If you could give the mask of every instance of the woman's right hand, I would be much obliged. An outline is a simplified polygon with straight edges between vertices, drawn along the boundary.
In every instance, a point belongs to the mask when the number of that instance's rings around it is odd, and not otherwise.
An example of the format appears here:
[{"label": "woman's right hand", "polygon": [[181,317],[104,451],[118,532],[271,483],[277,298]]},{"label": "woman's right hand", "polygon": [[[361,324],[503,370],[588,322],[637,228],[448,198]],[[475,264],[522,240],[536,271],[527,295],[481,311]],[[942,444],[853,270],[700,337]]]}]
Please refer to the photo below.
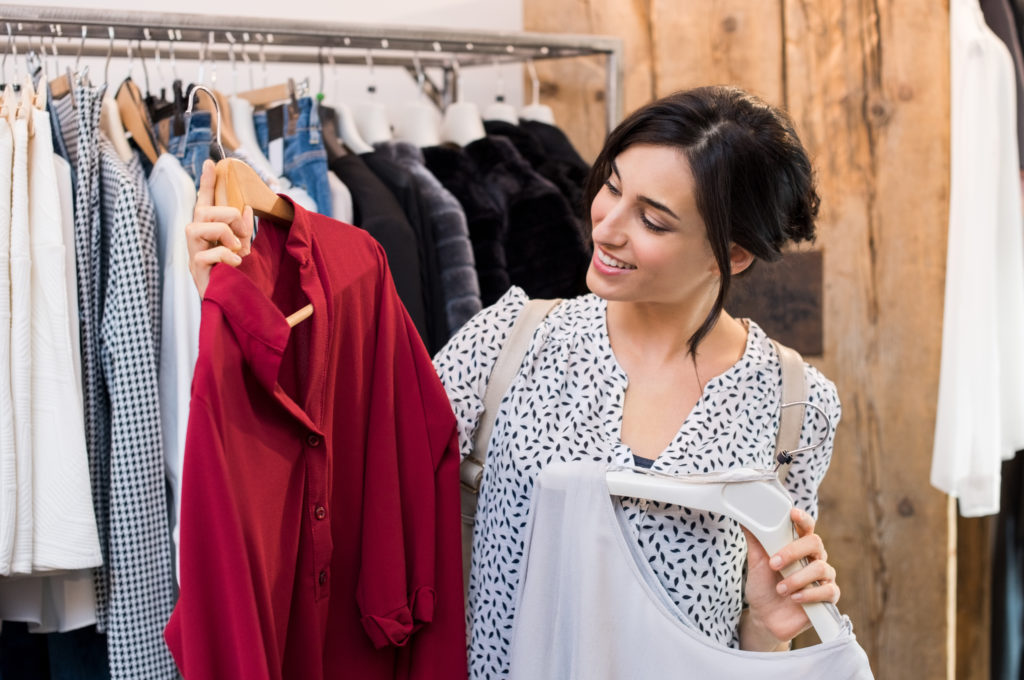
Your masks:
[{"label": "woman's right hand", "polygon": [[232,207],[214,205],[215,165],[212,160],[206,160],[203,166],[192,223],[187,225],[186,233],[189,255],[189,268],[199,293],[203,297],[210,278],[210,272],[213,265],[222,262],[232,266],[238,266],[249,252],[253,230],[253,216],[251,208],[246,206],[243,213]]}]

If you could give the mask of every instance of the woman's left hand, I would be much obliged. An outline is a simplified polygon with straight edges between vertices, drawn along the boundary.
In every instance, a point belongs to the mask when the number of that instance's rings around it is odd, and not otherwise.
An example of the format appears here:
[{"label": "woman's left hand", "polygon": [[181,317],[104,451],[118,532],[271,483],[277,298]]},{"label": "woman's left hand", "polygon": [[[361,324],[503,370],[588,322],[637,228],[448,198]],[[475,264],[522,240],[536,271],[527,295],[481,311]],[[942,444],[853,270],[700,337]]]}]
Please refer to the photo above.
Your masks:
[{"label": "woman's left hand", "polygon": [[[808,513],[793,507],[790,515],[799,537],[774,555],[768,555],[757,539],[744,528],[748,545],[748,565],[746,596],[749,608],[741,622],[740,639],[742,649],[764,651],[787,648],[789,641],[811,625],[801,605],[813,602],[838,602],[841,593],[835,581],[836,571],[827,561],[827,554],[821,538],[814,533],[815,521]],[[781,569],[804,558],[808,559],[808,564],[785,578],[781,578]]]}]

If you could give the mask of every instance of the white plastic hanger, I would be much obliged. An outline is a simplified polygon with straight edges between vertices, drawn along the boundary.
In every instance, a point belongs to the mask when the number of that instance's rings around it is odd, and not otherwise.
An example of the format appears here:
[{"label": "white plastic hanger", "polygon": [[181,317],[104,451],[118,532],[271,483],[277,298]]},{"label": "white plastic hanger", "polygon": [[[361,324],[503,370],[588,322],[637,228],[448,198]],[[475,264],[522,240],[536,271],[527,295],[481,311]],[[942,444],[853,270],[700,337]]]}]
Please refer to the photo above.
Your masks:
[{"label": "white plastic hanger", "polygon": [[423,91],[426,77],[417,54],[413,54],[413,61],[417,75],[417,81],[419,86],[417,99],[407,103],[400,107],[395,119],[395,138],[422,147],[435,146],[441,143],[440,126],[440,117],[434,106],[424,100]]},{"label": "white plastic hanger", "polygon": [[341,140],[350,151],[357,154],[372,152],[373,148],[360,134],[352,109],[340,101],[338,79],[338,71],[333,48],[328,53],[328,59],[332,70],[333,88],[330,107],[335,110],[337,121],[337,131]]},{"label": "white plastic hanger", "polygon": [[505,96],[504,79],[499,61],[495,60],[494,63],[497,86],[495,97],[495,101],[490,104],[484,109],[483,116],[483,120],[489,120],[502,121],[514,125],[518,125],[519,121],[518,114],[514,106],[507,102]]},{"label": "white plastic hanger", "polygon": [[[613,495],[647,499],[725,515],[735,520],[750,531],[758,539],[769,555],[776,553],[797,537],[790,518],[790,510],[793,506],[792,500],[774,473],[760,470],[738,469],[729,473],[726,481],[721,474],[705,475],[670,476],[646,471],[612,470],[605,475],[609,491]],[[839,612],[832,604],[812,603],[802,605],[822,643],[835,639],[841,634]],[[785,577],[803,567],[802,563],[794,563],[781,570]]]},{"label": "white plastic hanger", "polygon": [[[354,105],[353,118],[357,129],[362,139],[371,145],[392,140],[392,133],[389,118],[386,107],[379,102],[372,99],[368,99]],[[367,50],[366,62],[369,74],[369,82],[366,90],[372,97],[376,92],[376,83],[374,73],[372,50]]]},{"label": "white plastic hanger", "polygon": [[523,108],[520,115],[523,119],[541,122],[551,125],[555,124],[553,112],[550,107],[539,102],[540,90],[540,82],[532,59],[526,62],[529,75],[531,79],[532,89],[532,99],[531,103]]},{"label": "white plastic hanger", "polygon": [[474,141],[484,138],[486,134],[480,113],[475,103],[462,100],[461,74],[458,61],[453,59],[452,64],[455,80],[455,85],[457,100],[448,105],[443,118],[441,128],[441,137],[444,142],[450,142],[462,147]]}]

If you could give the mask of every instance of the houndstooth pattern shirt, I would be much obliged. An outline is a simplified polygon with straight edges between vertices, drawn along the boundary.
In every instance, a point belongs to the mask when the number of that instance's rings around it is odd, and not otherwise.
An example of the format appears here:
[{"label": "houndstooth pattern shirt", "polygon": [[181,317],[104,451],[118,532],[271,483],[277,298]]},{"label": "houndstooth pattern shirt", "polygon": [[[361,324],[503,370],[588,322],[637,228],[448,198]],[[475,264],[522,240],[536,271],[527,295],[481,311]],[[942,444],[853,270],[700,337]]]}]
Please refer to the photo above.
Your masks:
[{"label": "houndstooth pattern shirt", "polygon": [[[156,282],[155,219],[139,220],[143,202],[135,178],[107,139],[100,137],[102,220],[100,257],[104,266],[100,328],[100,359],[110,407],[109,492],[109,575],[108,652],[112,678],[148,680],[177,677],[176,667],[163,639],[163,630],[173,608],[173,583],[159,410],[156,343],[151,288]],[[155,215],[150,204],[148,216]]]},{"label": "houndstooth pattern shirt", "polygon": [[109,447],[109,410],[99,357],[99,326],[101,279],[100,239],[101,233],[99,135],[99,122],[103,89],[76,83],[71,94],[53,102],[73,172],[74,186],[74,222],[79,326],[82,367],[83,405],[94,509],[104,564],[96,569],[97,630],[106,632],[108,617],[109,520],[108,499],[109,479],[107,462]]},{"label": "houndstooth pattern shirt", "polygon": [[[526,526],[533,483],[539,471],[552,462],[593,461],[632,465],[632,452],[620,439],[623,403],[628,380],[613,354],[606,329],[606,301],[591,294],[562,302],[547,317],[534,334],[522,364],[496,414],[477,506],[468,601],[470,677],[474,680],[506,678],[508,653],[524,552]],[[638,547],[681,614],[714,643],[737,647],[747,547],[738,523],[723,516],[645,500],[622,498],[623,513]],[[672,474],[707,473],[741,466],[772,467],[781,396],[781,364],[770,339],[750,320],[744,354],[732,368],[708,381],[702,396],[653,467]],[[528,298],[515,286],[497,302],[471,319],[433,359],[457,418],[461,454],[468,455],[484,408],[483,397],[491,370],[515,320]],[[800,439],[801,446],[821,445],[797,457],[784,482],[796,505],[816,516],[818,487],[829,465],[840,406],[834,385],[808,364],[804,369],[808,401],[820,405],[830,420],[807,408]]]}]

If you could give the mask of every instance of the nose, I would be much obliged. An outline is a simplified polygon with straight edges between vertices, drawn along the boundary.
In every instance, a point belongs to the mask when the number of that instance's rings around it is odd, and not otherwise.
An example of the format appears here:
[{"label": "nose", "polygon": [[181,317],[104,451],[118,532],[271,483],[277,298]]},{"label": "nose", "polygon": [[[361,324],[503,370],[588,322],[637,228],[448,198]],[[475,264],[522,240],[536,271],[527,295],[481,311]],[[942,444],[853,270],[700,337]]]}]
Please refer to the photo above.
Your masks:
[{"label": "nose", "polygon": [[627,217],[624,210],[624,201],[619,201],[608,207],[600,205],[595,201],[591,213],[593,227],[592,232],[592,238],[594,242],[605,246],[618,247],[625,245],[627,238]]}]

